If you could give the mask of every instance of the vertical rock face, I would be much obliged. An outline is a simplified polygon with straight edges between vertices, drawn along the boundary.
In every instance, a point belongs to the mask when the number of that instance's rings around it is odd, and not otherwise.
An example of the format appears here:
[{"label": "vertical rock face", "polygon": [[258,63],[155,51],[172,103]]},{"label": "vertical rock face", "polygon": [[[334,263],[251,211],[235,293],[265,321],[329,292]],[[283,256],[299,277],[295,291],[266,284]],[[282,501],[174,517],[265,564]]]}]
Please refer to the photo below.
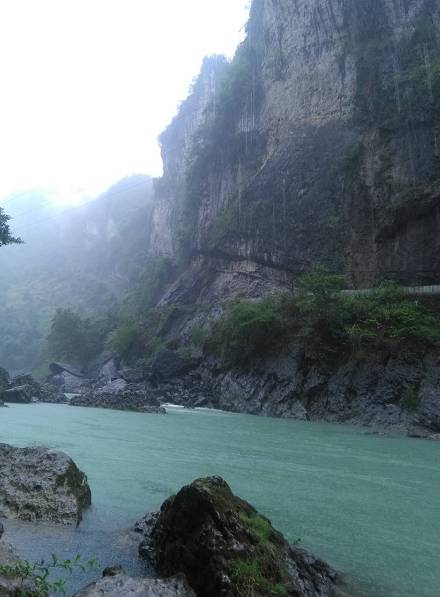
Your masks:
[{"label": "vertical rock face", "polygon": [[229,66],[217,58],[207,60],[191,94],[161,139],[165,176],[157,183],[152,252],[182,260],[187,266],[163,302],[200,303],[229,296],[256,295],[276,287],[290,286],[300,272],[319,262],[336,271],[345,271],[357,285],[368,285],[396,273],[404,282],[431,282],[440,279],[439,239],[440,149],[440,5],[433,0],[253,0],[245,41]]},{"label": "vertical rock face", "polygon": [[185,190],[186,171],[191,158],[191,151],[194,144],[197,131],[213,118],[215,108],[213,102],[216,93],[223,80],[228,64],[225,58],[217,55],[204,60],[200,74],[193,86],[189,97],[181,106],[178,114],[167,129],[160,135],[160,140],[164,170],[163,178],[155,181],[155,208],[153,214],[153,220],[151,244],[153,254],[162,256],[173,257],[179,252],[179,239],[176,233],[182,215]]}]

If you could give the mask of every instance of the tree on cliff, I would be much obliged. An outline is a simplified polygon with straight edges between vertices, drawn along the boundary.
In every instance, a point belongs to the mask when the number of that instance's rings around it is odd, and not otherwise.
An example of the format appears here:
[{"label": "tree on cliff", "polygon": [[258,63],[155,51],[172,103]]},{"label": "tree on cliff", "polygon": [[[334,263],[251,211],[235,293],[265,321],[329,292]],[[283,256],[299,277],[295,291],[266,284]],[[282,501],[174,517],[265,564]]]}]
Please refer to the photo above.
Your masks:
[{"label": "tree on cliff", "polygon": [[104,339],[108,332],[108,327],[112,324],[107,320],[98,320],[84,319],[70,309],[58,309],[52,321],[51,330],[47,339],[49,352],[52,357],[57,358],[64,359],[78,363],[83,366],[89,364],[103,349]]},{"label": "tree on cliff", "polygon": [[6,245],[16,243],[22,243],[22,239],[11,236],[10,228],[8,222],[11,217],[4,213],[3,209],[0,206],[0,247]]}]

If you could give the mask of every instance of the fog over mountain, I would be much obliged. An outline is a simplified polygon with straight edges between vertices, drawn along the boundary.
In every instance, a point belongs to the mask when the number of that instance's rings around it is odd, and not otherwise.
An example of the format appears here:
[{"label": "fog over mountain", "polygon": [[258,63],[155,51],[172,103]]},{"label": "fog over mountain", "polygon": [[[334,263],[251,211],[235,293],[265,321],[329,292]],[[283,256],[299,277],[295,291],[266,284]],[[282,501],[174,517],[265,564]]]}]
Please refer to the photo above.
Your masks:
[{"label": "fog over mountain", "polygon": [[66,206],[53,201],[50,193],[43,190],[24,193],[10,202],[8,211],[13,218],[11,223],[15,233],[24,239],[24,244],[3,247],[0,256],[0,328],[2,332],[2,342],[0,348],[0,360],[11,371],[31,369],[48,360],[44,353],[46,336],[56,307],[71,308],[84,316],[102,314],[108,311],[117,311],[119,303],[123,301],[130,285],[134,284],[146,259],[149,241],[148,232],[151,225],[152,191],[152,179],[143,175],[129,177],[112,186],[98,198],[83,205]]}]

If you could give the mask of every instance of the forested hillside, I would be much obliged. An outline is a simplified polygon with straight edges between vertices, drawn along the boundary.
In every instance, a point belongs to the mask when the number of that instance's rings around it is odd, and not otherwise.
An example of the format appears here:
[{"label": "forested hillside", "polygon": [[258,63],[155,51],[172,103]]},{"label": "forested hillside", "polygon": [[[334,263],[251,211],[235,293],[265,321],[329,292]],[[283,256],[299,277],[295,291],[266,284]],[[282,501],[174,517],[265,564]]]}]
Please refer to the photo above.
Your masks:
[{"label": "forested hillside", "polygon": [[56,207],[51,203],[49,191],[34,191],[11,200],[7,206],[14,232],[22,236],[25,244],[2,247],[0,254],[0,326],[2,337],[0,348],[0,363],[12,371],[32,369],[46,363],[47,357],[45,339],[49,331],[52,318],[57,308],[70,308],[82,316],[117,316],[121,311],[129,313],[149,290],[145,286],[145,266],[148,249],[152,202],[152,180],[143,176],[133,176],[119,182],[95,200],[79,206]]}]

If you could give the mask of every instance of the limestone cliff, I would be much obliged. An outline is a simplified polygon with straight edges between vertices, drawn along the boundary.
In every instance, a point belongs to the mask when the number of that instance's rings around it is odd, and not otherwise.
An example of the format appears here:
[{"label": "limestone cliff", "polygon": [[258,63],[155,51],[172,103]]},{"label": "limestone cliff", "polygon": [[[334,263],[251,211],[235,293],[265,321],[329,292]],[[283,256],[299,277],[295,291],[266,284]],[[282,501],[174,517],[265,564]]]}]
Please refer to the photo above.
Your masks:
[{"label": "limestone cliff", "polygon": [[440,275],[440,209],[440,4],[434,0],[253,0],[246,38],[230,65],[218,57],[207,59],[188,99],[161,138],[164,175],[157,183],[151,253],[170,256],[180,263],[180,276],[162,299],[165,304],[209,304],[229,296],[256,296],[273,288],[292,286],[297,275],[318,261],[334,271],[345,271],[356,285],[367,286],[393,274],[405,282],[438,282]]}]

